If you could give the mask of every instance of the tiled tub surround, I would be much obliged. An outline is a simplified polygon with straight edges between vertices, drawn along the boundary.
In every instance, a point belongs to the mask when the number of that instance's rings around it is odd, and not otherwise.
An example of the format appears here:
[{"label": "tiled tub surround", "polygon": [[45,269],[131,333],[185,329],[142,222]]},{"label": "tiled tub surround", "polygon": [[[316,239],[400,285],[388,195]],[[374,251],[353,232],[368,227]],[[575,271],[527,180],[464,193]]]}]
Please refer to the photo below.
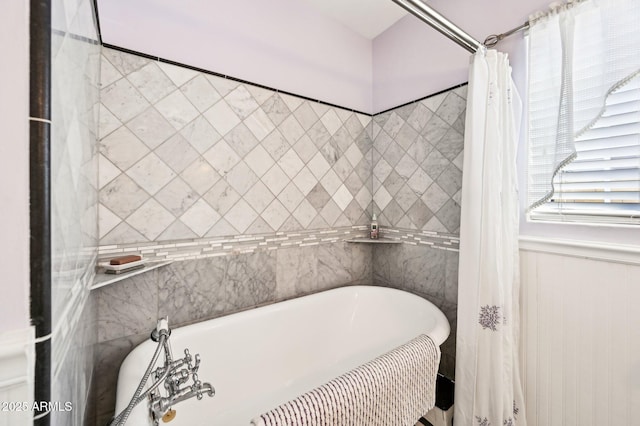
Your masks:
[{"label": "tiled tub surround", "polygon": [[394,228],[413,229],[457,234],[459,231],[463,157],[463,139],[467,89],[466,85],[375,116],[372,122],[373,146],[373,192],[374,210],[379,213],[379,225]]},{"label": "tiled tub surround", "polygon": [[[455,328],[458,229],[465,86],[370,118],[359,114],[110,49],[103,49],[100,125],[100,258],[135,252],[153,260],[174,258],[174,263],[92,291],[97,311],[98,337],[95,363],[96,425],[105,422],[113,411],[118,366],[131,348],[146,339],[158,316],[167,315],[173,325],[187,324],[343,285],[373,283],[407,290],[431,299],[444,311]],[[349,238],[366,235],[372,207],[379,215],[383,233],[406,244],[386,246],[343,242]],[[453,375],[454,336],[443,347],[443,373]],[[389,258],[399,262],[394,270],[389,264]]]},{"label": "tiled tub surround", "polygon": [[97,308],[97,335],[95,380],[94,387],[97,409],[96,424],[103,424],[113,413],[118,367],[126,355],[134,346],[147,339],[158,317],[167,315],[172,326],[188,324],[279,301],[344,285],[370,284],[373,278],[372,245],[352,243],[340,242],[300,247],[280,248],[276,250],[259,250],[253,253],[180,261],[96,290],[92,292]]},{"label": "tiled tub surround", "polygon": [[85,419],[93,368],[93,354],[95,335],[92,330],[95,312],[89,296],[89,291],[93,281],[98,242],[97,212],[98,208],[98,116],[100,65],[100,50],[91,0],[81,0],[70,2],[56,0],[52,2],[51,69],[51,233],[52,273],[51,401],[72,402],[73,411],[54,411],[49,414],[51,424],[83,425]]},{"label": "tiled tub surround", "polygon": [[371,117],[212,75],[118,51],[104,47],[102,57],[101,100],[100,112],[99,213],[100,243],[106,245],[339,227],[369,223],[371,200],[371,140],[369,134]]}]

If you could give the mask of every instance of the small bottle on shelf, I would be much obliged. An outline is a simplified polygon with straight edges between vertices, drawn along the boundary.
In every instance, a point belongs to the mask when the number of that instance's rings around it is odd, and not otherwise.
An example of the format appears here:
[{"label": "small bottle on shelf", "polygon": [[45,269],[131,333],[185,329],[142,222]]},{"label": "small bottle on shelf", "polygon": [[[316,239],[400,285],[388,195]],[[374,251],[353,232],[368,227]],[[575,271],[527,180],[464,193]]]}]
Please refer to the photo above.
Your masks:
[{"label": "small bottle on shelf", "polygon": [[372,220],[370,226],[370,238],[373,239],[378,239],[379,237],[379,232],[376,214],[374,213],[372,217]]}]

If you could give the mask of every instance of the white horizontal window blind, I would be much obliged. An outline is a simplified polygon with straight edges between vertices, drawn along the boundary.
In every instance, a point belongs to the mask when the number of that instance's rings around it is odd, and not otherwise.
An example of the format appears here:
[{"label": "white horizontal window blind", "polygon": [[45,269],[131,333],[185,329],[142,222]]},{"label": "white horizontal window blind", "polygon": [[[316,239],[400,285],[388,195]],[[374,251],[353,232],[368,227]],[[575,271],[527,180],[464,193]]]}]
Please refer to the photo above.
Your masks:
[{"label": "white horizontal window blind", "polygon": [[529,218],[533,220],[592,222],[640,225],[640,30],[640,0],[585,0],[558,7],[546,16],[534,18],[529,35],[529,84],[528,191]]},{"label": "white horizontal window blind", "polygon": [[554,179],[554,193],[548,201],[532,211],[531,215],[532,219],[595,222],[640,223],[640,76],[609,95],[604,112],[591,128],[575,139],[576,158],[570,163],[560,170]]}]

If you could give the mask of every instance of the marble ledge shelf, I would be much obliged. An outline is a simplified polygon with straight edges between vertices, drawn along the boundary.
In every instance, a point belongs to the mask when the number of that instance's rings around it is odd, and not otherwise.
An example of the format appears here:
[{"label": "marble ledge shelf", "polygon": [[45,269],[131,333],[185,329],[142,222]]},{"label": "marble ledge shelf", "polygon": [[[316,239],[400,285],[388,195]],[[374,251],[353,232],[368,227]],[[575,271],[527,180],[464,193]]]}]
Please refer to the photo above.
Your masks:
[{"label": "marble ledge shelf", "polygon": [[169,261],[152,262],[147,263],[144,268],[138,269],[134,271],[122,273],[123,274],[107,274],[103,272],[97,272],[91,290],[93,290],[104,286],[109,285],[128,278],[145,273],[158,268],[169,265],[174,262],[171,260],[167,260]]},{"label": "marble ledge shelf", "polygon": [[354,238],[345,240],[346,242],[353,243],[359,243],[382,244],[401,244],[404,242],[401,240],[393,239],[389,238],[381,237],[377,239],[363,238]]}]

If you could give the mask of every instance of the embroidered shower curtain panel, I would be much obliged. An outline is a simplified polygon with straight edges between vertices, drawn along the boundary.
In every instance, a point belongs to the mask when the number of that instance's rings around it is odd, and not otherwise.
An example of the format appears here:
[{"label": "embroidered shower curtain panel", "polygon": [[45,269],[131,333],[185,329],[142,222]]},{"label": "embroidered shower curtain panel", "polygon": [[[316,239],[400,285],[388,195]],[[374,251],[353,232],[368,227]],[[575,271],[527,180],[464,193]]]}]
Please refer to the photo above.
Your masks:
[{"label": "embroidered shower curtain panel", "polygon": [[454,426],[526,426],[518,356],[519,312],[518,207],[516,164],[516,155],[522,107],[511,76],[511,69],[506,55],[493,50],[480,49],[471,59],[466,123],[461,214],[456,384]]}]

